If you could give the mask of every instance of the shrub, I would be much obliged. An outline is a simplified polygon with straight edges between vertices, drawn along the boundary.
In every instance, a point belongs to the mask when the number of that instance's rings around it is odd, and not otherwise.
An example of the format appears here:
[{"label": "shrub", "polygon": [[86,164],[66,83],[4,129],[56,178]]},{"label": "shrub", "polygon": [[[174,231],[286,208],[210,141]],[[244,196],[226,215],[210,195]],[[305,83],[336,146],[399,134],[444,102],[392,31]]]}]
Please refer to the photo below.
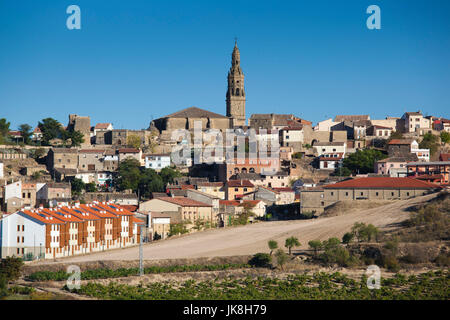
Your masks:
[{"label": "shrub", "polygon": [[5,297],[9,295],[8,288],[8,282],[5,275],[0,273],[0,298],[1,298]]},{"label": "shrub", "polygon": [[400,270],[400,266],[398,261],[396,257],[393,255],[388,255],[383,257],[383,263],[384,267],[391,271],[396,272],[397,272]]},{"label": "shrub", "polygon": [[6,258],[1,260],[0,263],[0,275],[4,275],[7,281],[12,281],[16,280],[20,277],[21,273],[21,269],[23,265],[23,263],[22,259],[14,257],[8,257]]},{"label": "shrub", "polygon": [[354,236],[354,234],[350,232],[346,232],[348,233],[345,233],[342,239],[342,242],[346,244],[348,244],[353,240]]},{"label": "shrub", "polygon": [[441,253],[435,258],[434,262],[439,266],[445,267],[449,267],[450,265],[450,253],[446,252],[448,253]]},{"label": "shrub", "polygon": [[281,269],[283,269],[283,265],[288,261],[288,256],[282,249],[278,249],[275,254],[277,262]]},{"label": "shrub", "polygon": [[314,256],[317,257],[319,250],[320,252],[323,248],[323,245],[321,241],[319,240],[312,240],[308,242],[309,247],[314,251]]},{"label": "shrub", "polygon": [[266,253],[257,253],[249,260],[249,264],[252,266],[257,267],[271,267],[272,259],[271,255],[270,255]]},{"label": "shrub", "polygon": [[366,265],[371,265],[373,264],[382,265],[382,254],[380,249],[375,247],[367,247],[363,252],[362,257]]},{"label": "shrub", "polygon": [[270,250],[270,255],[272,255],[273,251],[274,250],[278,248],[278,243],[274,240],[269,240],[268,242],[268,246],[271,251]]},{"label": "shrub", "polygon": [[288,248],[289,252],[289,256],[291,253],[291,251],[293,247],[296,247],[301,245],[297,238],[292,236],[292,237],[287,238],[285,241],[285,247]]}]

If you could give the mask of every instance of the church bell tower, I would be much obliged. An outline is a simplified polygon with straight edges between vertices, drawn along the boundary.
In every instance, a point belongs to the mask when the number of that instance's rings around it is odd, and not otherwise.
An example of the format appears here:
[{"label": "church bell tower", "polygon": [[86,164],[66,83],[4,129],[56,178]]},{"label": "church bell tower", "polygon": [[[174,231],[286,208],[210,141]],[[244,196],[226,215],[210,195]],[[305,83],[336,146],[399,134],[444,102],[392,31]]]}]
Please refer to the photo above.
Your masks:
[{"label": "church bell tower", "polygon": [[226,116],[232,118],[232,126],[245,126],[245,106],[246,98],[245,100],[244,79],[244,75],[240,66],[240,54],[239,50],[237,46],[237,42],[236,40],[232,55],[232,64],[228,74],[228,89],[226,95]]}]

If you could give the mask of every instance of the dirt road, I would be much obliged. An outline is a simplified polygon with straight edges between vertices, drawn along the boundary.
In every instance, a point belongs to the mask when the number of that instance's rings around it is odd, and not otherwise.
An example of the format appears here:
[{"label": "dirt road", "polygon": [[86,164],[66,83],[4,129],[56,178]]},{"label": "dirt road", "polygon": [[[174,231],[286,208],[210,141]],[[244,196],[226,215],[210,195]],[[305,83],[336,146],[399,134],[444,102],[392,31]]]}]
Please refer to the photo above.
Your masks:
[{"label": "dirt road", "polygon": [[[268,252],[267,241],[271,239],[278,241],[279,245],[283,247],[285,238],[292,236],[296,236],[302,244],[302,248],[307,248],[308,241],[315,239],[323,240],[332,237],[341,238],[346,231],[347,233],[355,222],[371,223],[380,228],[384,228],[406,219],[409,215],[405,208],[434,198],[437,194],[434,194],[407,200],[397,201],[390,204],[371,209],[358,211],[339,216],[329,217],[310,220],[304,220],[269,222],[258,223],[244,226],[229,228],[204,231],[178,238],[165,240],[144,245],[144,260],[225,256],[253,254],[257,252]],[[139,247],[128,248],[61,259],[57,260],[61,262],[77,262],[107,260],[134,260],[139,259]],[[50,264],[54,261],[45,261],[38,264]]]}]

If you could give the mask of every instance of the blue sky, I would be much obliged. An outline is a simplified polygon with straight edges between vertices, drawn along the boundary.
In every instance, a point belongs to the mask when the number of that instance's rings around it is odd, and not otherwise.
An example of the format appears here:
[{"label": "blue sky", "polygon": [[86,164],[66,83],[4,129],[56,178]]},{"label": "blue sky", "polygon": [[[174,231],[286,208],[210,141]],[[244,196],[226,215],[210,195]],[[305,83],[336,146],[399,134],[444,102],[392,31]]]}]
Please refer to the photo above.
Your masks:
[{"label": "blue sky", "polygon": [[[400,115],[404,112],[422,110],[425,114],[450,117],[450,1],[377,0],[311,1],[230,1],[72,0],[0,0],[0,117],[8,118],[13,129],[24,122],[34,126],[42,118],[53,117],[67,125],[69,113],[90,116],[92,125],[98,122],[112,122],[116,128],[147,129],[150,120],[193,105],[225,115],[226,76],[231,62],[234,37],[238,37],[247,96],[246,112],[248,118],[253,113],[291,113],[314,122],[339,114],[370,114],[373,119]],[[82,30],[67,30],[66,25],[66,7],[76,3],[81,9]],[[366,7],[376,3],[381,9],[381,30],[368,30],[366,26]]]}]

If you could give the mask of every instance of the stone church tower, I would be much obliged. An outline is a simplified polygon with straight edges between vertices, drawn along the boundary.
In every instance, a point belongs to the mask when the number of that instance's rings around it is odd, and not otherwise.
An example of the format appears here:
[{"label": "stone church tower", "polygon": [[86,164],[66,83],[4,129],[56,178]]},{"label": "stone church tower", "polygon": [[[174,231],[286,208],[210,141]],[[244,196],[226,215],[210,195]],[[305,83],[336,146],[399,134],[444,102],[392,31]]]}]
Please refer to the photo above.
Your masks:
[{"label": "stone church tower", "polygon": [[226,96],[226,116],[232,118],[232,126],[245,126],[245,106],[246,98],[245,100],[244,79],[244,75],[240,66],[240,53],[237,45],[236,41],[232,55],[232,65],[228,74],[228,88]]}]

